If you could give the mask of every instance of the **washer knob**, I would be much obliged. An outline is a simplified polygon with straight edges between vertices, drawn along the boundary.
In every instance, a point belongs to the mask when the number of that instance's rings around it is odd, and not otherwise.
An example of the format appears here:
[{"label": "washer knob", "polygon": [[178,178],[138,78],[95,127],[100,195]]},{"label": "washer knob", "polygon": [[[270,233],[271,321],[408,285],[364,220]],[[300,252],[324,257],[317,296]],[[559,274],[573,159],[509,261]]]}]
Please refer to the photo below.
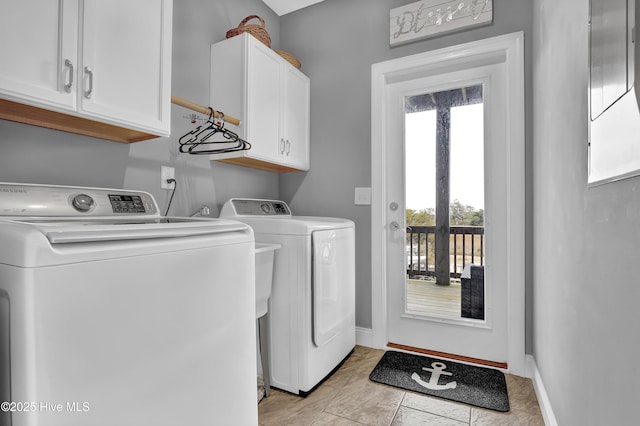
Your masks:
[{"label": "washer knob", "polygon": [[72,203],[73,207],[77,210],[81,212],[86,212],[90,210],[94,203],[94,201],[91,196],[84,194],[78,194],[73,198]]},{"label": "washer knob", "polygon": [[269,204],[267,203],[262,203],[261,205],[261,209],[263,213],[268,214],[270,212],[271,208]]}]

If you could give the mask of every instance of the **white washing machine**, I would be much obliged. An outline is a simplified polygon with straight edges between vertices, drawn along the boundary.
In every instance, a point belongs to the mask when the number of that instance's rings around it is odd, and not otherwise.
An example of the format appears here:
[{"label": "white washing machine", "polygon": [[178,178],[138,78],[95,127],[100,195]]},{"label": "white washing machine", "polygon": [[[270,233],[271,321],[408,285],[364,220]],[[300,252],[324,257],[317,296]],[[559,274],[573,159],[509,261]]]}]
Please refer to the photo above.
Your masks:
[{"label": "white washing machine", "polygon": [[270,338],[269,351],[271,386],[293,393],[305,395],[310,392],[348,357],[355,347],[355,247],[354,224],[351,220],[323,217],[293,216],[287,204],[282,201],[254,199],[231,199],[224,204],[219,217],[235,219],[250,225],[254,231],[256,242],[281,244],[281,248],[275,254],[271,297],[269,302],[268,321]]},{"label": "white washing machine", "polygon": [[243,223],[221,219],[161,217],[153,196],[141,191],[0,183],[0,425],[25,426],[101,426],[257,424],[255,351],[256,347],[254,269],[254,240],[252,230]]}]

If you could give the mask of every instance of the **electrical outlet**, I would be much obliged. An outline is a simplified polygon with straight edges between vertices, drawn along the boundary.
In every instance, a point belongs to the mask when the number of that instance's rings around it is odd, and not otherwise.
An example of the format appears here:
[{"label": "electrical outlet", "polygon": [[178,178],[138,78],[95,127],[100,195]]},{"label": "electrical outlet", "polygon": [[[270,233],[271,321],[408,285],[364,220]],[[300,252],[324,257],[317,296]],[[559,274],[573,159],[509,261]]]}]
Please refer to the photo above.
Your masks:
[{"label": "electrical outlet", "polygon": [[175,168],[167,166],[161,166],[161,189],[173,189],[175,186],[175,181],[170,183],[166,181],[170,179],[175,179]]}]

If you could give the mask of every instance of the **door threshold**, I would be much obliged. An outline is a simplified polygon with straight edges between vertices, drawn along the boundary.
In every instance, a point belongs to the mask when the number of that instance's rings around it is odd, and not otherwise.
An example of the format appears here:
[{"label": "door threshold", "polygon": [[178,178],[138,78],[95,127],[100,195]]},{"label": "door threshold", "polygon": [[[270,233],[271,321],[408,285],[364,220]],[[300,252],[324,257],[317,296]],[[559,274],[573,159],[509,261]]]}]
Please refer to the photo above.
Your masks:
[{"label": "door threshold", "polygon": [[417,353],[464,362],[474,364],[486,366],[508,370],[508,364],[503,362],[499,362],[486,360],[453,354],[414,347],[388,342],[386,346],[390,348]]}]

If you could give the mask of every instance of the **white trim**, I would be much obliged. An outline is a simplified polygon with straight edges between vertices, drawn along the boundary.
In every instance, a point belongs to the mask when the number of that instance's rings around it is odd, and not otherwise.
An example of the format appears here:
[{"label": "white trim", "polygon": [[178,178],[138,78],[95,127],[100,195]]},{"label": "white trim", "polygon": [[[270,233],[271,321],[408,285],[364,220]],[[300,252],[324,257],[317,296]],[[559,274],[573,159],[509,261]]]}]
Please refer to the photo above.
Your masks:
[{"label": "white trim", "polygon": [[509,323],[508,349],[509,353],[509,370],[515,374],[524,374],[525,368],[525,229],[525,201],[524,197],[525,187],[525,157],[524,142],[525,138],[524,105],[524,33],[520,32],[512,35],[511,45],[504,48],[507,55],[508,78],[507,82],[508,100],[507,116],[505,120],[508,127],[508,177],[507,181],[508,191],[508,247],[507,252],[509,256],[507,278],[510,284],[508,297]]},{"label": "white trim", "polygon": [[508,332],[508,357],[509,373],[525,376],[525,294],[524,263],[524,110],[524,32],[519,32],[400,58],[372,65],[372,103],[371,107],[372,123],[372,223],[371,227],[372,247],[372,346],[383,349],[387,344],[386,261],[385,226],[386,176],[384,138],[386,134],[385,94],[387,83],[413,78],[420,73],[434,68],[445,69],[474,58],[478,61],[487,56],[504,55],[507,68],[508,117],[506,117],[508,141],[508,210],[507,214],[509,267],[507,273],[509,285],[508,304],[509,327]]},{"label": "white trim", "polygon": [[383,136],[386,132],[386,121],[379,118],[385,117],[385,98],[386,75],[393,71],[388,62],[384,62],[372,65],[372,130],[371,134],[372,140],[372,176],[371,233],[372,259],[371,263],[372,271],[372,344],[374,348],[384,349],[388,341],[387,336],[387,324],[386,282],[385,278],[387,274],[385,234],[385,216],[384,201],[386,197],[386,171],[384,166],[386,162]]},{"label": "white trim", "polygon": [[373,337],[372,329],[370,328],[356,327],[356,344],[361,346],[370,347],[374,347],[372,339]]},{"label": "white trim", "polygon": [[546,426],[557,426],[558,423],[554,413],[540,373],[534,358],[532,355],[527,355],[526,358],[527,365],[529,372],[529,377],[531,378],[536,394],[543,418]]}]

